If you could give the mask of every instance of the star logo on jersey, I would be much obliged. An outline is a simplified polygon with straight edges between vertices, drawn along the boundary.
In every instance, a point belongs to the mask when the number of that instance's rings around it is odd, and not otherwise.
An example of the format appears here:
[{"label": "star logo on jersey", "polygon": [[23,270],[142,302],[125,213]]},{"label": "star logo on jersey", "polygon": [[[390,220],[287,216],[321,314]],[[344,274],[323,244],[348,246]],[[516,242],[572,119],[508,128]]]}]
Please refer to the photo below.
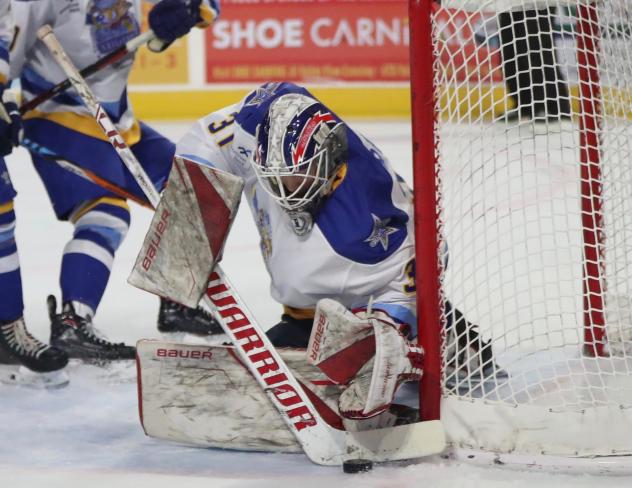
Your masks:
[{"label": "star logo on jersey", "polygon": [[254,96],[243,106],[258,106],[262,104],[266,99],[273,96],[281,83],[277,82],[271,82],[257,88],[256,88]]},{"label": "star logo on jersey", "polygon": [[384,251],[388,250],[389,238],[388,236],[398,231],[398,228],[387,226],[391,219],[389,218],[383,220],[374,214],[371,214],[373,221],[373,229],[371,235],[363,242],[368,242],[370,247],[375,247],[380,243]]}]

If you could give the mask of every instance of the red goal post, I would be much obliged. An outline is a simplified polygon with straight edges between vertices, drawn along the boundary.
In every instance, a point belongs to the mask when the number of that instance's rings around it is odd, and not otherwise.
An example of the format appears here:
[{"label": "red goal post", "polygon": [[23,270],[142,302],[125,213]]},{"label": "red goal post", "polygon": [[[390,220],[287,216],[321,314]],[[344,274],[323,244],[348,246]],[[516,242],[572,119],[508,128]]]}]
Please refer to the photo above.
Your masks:
[{"label": "red goal post", "polygon": [[[452,448],[528,457],[523,461],[532,463],[535,456],[547,455],[562,458],[632,455],[632,2],[621,0],[445,0],[439,4],[430,0],[410,0],[409,5],[419,340],[427,353],[421,389],[421,406],[423,419],[443,418]],[[447,300],[473,322],[484,341],[491,341],[495,364],[484,364],[468,334],[447,331]],[[531,76],[532,106],[515,106],[509,94],[509,77]],[[507,47],[519,52],[521,41],[529,50],[508,76]],[[518,25],[531,15],[543,31],[537,34]],[[567,110],[560,91],[551,97],[551,83],[566,86]],[[511,29],[515,38],[510,42],[500,29]],[[548,38],[537,51],[540,36]],[[537,71],[548,71],[541,80]]]}]

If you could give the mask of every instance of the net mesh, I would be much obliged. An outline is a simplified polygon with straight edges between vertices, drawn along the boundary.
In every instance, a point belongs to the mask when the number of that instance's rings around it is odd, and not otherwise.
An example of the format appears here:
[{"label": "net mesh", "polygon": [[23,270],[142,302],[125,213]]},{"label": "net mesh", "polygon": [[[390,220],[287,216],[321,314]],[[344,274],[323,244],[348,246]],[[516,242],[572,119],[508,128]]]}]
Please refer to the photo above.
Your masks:
[{"label": "net mesh", "polygon": [[[552,416],[551,426],[564,424],[554,413],[584,415],[592,411],[605,418],[632,408],[632,3],[627,0],[591,1],[485,1],[451,0],[435,7],[433,18],[436,93],[439,108],[437,142],[442,268],[442,299],[446,305],[442,389],[444,401],[500,407],[542,407],[542,417]],[[485,447],[470,425],[465,441],[452,431],[452,442]],[[562,446],[559,453],[595,454],[595,450]],[[547,442],[538,440],[524,448],[546,452]],[[516,444],[495,439],[496,449],[516,449]],[[473,422],[485,415],[478,410],[464,414]],[[627,448],[620,445],[597,452],[610,454]],[[525,415],[533,420],[541,414],[534,409]]]}]

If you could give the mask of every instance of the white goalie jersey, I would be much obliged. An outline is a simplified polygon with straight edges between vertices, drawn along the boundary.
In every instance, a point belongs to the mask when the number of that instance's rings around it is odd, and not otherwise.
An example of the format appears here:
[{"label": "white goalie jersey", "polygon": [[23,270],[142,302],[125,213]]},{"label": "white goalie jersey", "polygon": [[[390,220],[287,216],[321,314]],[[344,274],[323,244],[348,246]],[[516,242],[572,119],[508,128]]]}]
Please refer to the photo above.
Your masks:
[{"label": "white goalie jersey", "polygon": [[261,238],[260,247],[272,281],[271,292],[273,298],[285,306],[295,309],[314,309],[318,300],[327,297],[334,298],[350,309],[364,308],[372,296],[376,308],[384,310],[395,319],[414,327],[415,315],[414,248],[411,193],[377,148],[364,138],[347,127],[349,157],[333,188],[315,217],[313,229],[303,236],[295,232],[290,217],[260,185],[251,164],[255,143],[255,129],[263,119],[271,102],[282,95],[290,93],[309,94],[306,90],[290,83],[268,83],[249,94],[240,102],[213,113],[199,120],[177,145],[176,154],[203,165],[214,167],[242,177],[245,181],[244,191]]}]

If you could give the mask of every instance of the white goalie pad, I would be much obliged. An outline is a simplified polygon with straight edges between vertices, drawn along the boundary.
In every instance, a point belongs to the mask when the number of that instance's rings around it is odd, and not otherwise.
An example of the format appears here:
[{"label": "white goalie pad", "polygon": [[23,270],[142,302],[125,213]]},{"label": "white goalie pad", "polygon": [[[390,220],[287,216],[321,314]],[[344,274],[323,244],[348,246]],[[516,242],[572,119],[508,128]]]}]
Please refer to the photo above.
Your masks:
[{"label": "white goalie pad", "polygon": [[[210,346],[178,344],[158,341],[141,341],[136,345],[139,370],[139,403],[143,428],[149,436],[201,446],[245,450],[287,452],[302,452],[301,447],[265,393],[238,358],[232,346]],[[342,428],[342,421],[337,412],[337,399],[341,390],[324,376],[320,371],[305,361],[305,350],[281,350],[282,356],[302,385],[310,390],[310,396],[319,412],[328,423],[336,428]]]},{"label": "white goalie pad", "polygon": [[[142,424],[146,434],[152,437],[205,447],[254,451],[285,452],[301,452],[302,448],[266,394],[237,357],[232,346],[205,346],[143,340],[137,343],[139,410]],[[343,387],[333,384],[316,368],[305,361],[305,350],[285,349],[280,352],[321,416],[345,441],[349,458],[366,458],[378,461],[409,459],[440,453],[445,447],[445,435],[440,421],[431,421],[358,432],[344,432],[342,420],[337,411],[337,401]]]},{"label": "white goalie pad", "polygon": [[180,157],[175,157],[168,183],[158,206],[128,282],[137,287],[193,308],[197,306],[206,288],[209,276],[220,257],[227,236],[238,208],[244,180],[229,173],[206,167]]}]

